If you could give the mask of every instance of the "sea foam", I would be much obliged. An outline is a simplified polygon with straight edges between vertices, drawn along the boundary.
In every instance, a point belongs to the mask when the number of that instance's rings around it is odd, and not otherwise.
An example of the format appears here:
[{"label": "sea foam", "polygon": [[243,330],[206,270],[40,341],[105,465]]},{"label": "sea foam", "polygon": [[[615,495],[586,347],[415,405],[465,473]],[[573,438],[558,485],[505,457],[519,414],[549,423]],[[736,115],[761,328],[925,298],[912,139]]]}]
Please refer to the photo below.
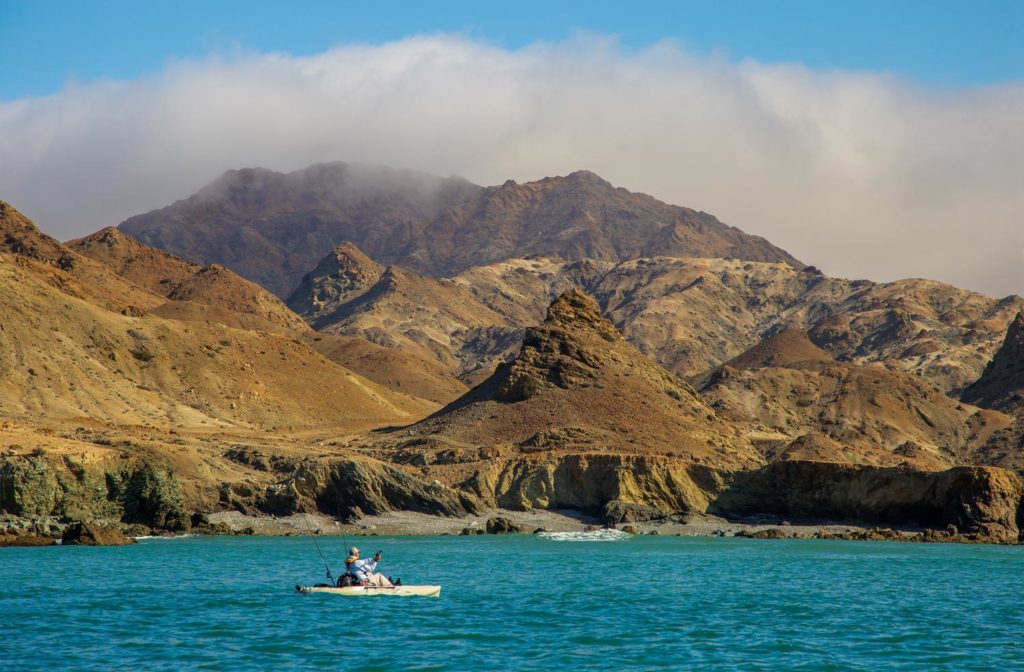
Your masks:
[{"label": "sea foam", "polygon": [[587,532],[543,532],[536,534],[540,538],[555,541],[584,542],[609,542],[625,540],[633,536],[617,529],[604,528],[599,530]]}]

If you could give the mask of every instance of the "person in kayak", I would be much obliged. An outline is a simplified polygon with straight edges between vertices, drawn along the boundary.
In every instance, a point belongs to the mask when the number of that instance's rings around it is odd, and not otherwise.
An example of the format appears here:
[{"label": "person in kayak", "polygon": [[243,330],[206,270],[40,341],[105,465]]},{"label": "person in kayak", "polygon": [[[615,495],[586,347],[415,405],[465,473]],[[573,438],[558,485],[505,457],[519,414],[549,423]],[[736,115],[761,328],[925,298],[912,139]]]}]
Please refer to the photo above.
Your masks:
[{"label": "person in kayak", "polygon": [[385,587],[389,587],[394,585],[388,577],[375,572],[377,566],[381,559],[381,551],[377,552],[372,559],[360,559],[358,548],[352,547],[349,551],[349,555],[345,561],[346,571],[352,578],[354,585],[371,585]]}]

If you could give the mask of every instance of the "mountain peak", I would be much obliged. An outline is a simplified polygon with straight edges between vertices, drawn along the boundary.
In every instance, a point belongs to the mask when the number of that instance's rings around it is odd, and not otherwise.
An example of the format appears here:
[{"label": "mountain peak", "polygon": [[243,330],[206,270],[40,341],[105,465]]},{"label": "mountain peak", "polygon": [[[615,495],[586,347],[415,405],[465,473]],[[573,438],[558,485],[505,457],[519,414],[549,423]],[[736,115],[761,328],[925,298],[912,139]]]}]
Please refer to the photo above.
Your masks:
[{"label": "mountain peak", "polygon": [[8,203],[0,200],[0,249],[67,271],[74,266],[76,259],[67,249],[56,240],[45,234],[30,220]]},{"label": "mountain peak", "polygon": [[607,340],[621,340],[621,335],[611,322],[604,318],[597,302],[591,297],[578,288],[571,288],[556,298],[548,307],[544,326],[568,329],[583,329],[597,333]]},{"label": "mountain peak", "polygon": [[565,176],[487,187],[425,174],[379,167],[327,164],[285,174],[259,170],[234,171],[193,197],[123,222],[119,229],[143,242],[202,263],[219,262],[281,296],[287,296],[339,240],[350,240],[377,262],[397,265],[424,276],[451,277],[473,267],[535,254],[556,255],[567,260],[590,259],[615,262],[653,256],[736,258],[747,261],[786,262],[798,269],[805,266],[783,250],[702,213],[617,187],[590,171],[580,170]]},{"label": "mountain peak", "polygon": [[603,186],[612,186],[611,183],[592,171],[581,169],[569,173],[564,179],[568,181],[579,183],[585,183]]},{"label": "mountain peak", "polygon": [[[568,389],[590,384],[603,376],[609,368],[621,368],[624,362],[633,358],[642,359],[642,355],[626,343],[614,325],[602,316],[597,302],[579,289],[573,288],[563,293],[550,304],[544,324],[525,330],[520,354],[506,368],[498,385],[496,397],[502,401],[517,401],[527,399],[550,387]],[[661,369],[650,363],[661,378]]]},{"label": "mountain peak", "polygon": [[750,369],[770,367],[782,367],[801,362],[833,361],[833,356],[813,343],[805,330],[795,327],[789,327],[761,341],[736,357],[728,361],[725,365],[737,369]]},{"label": "mountain peak", "polygon": [[290,308],[308,320],[314,320],[337,309],[341,305],[363,294],[376,284],[385,273],[385,268],[370,258],[352,242],[347,241],[340,244],[322,259],[313,270],[304,277],[301,283],[285,301]]}]

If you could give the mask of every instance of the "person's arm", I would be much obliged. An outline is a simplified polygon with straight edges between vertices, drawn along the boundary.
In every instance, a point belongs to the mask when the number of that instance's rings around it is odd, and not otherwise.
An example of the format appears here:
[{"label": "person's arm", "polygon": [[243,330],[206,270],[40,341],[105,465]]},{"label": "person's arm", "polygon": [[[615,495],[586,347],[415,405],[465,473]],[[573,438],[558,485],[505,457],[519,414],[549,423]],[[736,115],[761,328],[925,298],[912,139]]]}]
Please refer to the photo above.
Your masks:
[{"label": "person's arm", "polygon": [[361,572],[373,572],[376,568],[379,558],[379,554],[370,559],[361,559],[352,564]]}]

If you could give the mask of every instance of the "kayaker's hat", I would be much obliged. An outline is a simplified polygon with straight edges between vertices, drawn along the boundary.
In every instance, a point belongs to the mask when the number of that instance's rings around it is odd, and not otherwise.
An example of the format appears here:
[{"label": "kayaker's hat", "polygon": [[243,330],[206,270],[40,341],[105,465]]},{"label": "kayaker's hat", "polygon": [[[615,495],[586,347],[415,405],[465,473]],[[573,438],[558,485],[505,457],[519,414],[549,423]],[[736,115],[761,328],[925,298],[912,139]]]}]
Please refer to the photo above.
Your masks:
[{"label": "kayaker's hat", "polygon": [[351,547],[349,551],[349,555],[358,555],[360,550],[356,547]]}]

